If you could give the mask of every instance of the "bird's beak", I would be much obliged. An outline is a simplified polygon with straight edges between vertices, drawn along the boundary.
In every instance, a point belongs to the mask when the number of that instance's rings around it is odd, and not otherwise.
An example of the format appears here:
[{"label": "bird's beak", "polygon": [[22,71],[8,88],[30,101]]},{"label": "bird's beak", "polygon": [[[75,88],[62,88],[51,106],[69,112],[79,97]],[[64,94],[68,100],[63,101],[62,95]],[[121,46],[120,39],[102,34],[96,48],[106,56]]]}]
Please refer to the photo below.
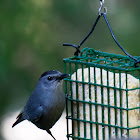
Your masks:
[{"label": "bird's beak", "polygon": [[60,74],[62,75],[58,76],[57,80],[61,80],[65,78],[70,77],[70,74]]}]

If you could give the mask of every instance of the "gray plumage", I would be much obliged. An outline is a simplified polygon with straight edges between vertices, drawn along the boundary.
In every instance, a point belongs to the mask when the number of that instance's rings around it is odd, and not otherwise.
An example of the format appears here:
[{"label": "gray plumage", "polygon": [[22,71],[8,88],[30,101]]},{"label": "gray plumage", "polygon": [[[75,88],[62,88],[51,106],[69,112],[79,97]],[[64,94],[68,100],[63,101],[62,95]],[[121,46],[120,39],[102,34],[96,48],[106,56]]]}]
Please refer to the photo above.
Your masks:
[{"label": "gray plumage", "polygon": [[64,109],[65,103],[65,95],[63,91],[63,79],[69,76],[68,74],[63,74],[58,71],[53,70],[51,71],[47,71],[42,74],[35,89],[32,93],[26,104],[24,108],[18,116],[16,121],[13,125],[12,127],[13,127],[22,121],[25,120],[31,121],[34,124],[41,129],[45,130],[55,139],[51,133],[51,131],[49,130],[57,121],[60,117]]}]

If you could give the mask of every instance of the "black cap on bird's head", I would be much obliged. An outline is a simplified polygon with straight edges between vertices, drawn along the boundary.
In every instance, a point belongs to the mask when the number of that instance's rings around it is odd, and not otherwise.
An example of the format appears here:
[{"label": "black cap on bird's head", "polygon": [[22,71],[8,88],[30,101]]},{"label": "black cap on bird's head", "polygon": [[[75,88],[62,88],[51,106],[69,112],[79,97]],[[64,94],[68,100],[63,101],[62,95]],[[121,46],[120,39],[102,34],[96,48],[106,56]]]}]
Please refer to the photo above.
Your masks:
[{"label": "black cap on bird's head", "polygon": [[60,74],[62,74],[60,72],[55,70],[50,70],[52,71],[47,71],[42,74],[40,78],[41,78],[47,75]]},{"label": "black cap on bird's head", "polygon": [[54,76],[56,80],[61,80],[65,78],[70,76],[70,74],[62,74],[61,72],[54,70],[50,70],[52,71],[47,71],[42,74],[40,78],[40,79],[44,77],[48,76],[48,80],[54,79],[53,78]]}]

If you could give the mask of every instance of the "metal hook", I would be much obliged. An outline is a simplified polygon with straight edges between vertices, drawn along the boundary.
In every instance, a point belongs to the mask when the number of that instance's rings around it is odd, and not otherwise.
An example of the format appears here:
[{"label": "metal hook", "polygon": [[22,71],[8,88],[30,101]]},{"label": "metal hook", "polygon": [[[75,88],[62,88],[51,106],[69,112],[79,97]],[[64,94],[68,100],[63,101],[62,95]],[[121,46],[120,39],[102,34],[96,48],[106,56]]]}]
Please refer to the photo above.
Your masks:
[{"label": "metal hook", "polygon": [[101,12],[103,8],[104,10],[104,14],[108,13],[107,12],[107,8],[102,6],[104,6],[104,0],[100,0],[100,6],[98,12],[98,13],[100,16],[102,12]]},{"label": "metal hook", "polygon": [[79,55],[77,54],[81,52],[79,48],[79,46],[78,48],[75,44],[71,44],[63,43],[63,46],[71,46],[75,48],[76,50],[77,51],[73,54],[77,56]]}]

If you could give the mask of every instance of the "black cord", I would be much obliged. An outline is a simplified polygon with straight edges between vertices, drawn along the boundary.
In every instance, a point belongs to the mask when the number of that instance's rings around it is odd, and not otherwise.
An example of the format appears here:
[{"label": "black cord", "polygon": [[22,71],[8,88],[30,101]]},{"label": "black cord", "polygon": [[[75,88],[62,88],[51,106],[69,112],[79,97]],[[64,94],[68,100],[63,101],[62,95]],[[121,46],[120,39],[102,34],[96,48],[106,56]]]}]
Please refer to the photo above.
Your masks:
[{"label": "black cord", "polygon": [[79,43],[78,48],[80,48],[80,47],[87,39],[92,33],[94,30],[101,16],[99,15],[96,20],[91,30],[81,42]]},{"label": "black cord", "polygon": [[139,60],[128,53],[121,45],[117,40],[114,35],[109,23],[107,18],[105,14],[106,13],[103,13],[99,14],[95,22],[92,27],[92,28],[88,34],[86,36],[79,44],[77,47],[75,44],[70,44],[64,43],[63,46],[71,46],[75,48],[76,48],[76,52],[74,53],[75,57],[76,55],[77,57],[80,52],[80,48],[85,41],[87,40],[94,30],[101,16],[103,16],[106,22],[112,37],[116,43],[124,53],[132,59],[135,60],[134,66],[137,67],[138,67],[137,64],[140,63],[140,60]]},{"label": "black cord", "polygon": [[101,16],[102,15],[99,15],[96,20],[91,30],[86,36],[79,44],[77,47],[75,44],[73,44],[63,43],[63,46],[71,46],[75,48],[76,48],[76,52],[74,53],[75,57],[76,55],[77,57],[80,52],[80,49],[81,45],[85,42],[92,33],[94,30]]},{"label": "black cord", "polygon": [[77,54],[81,52],[79,48],[74,44],[63,43],[63,46],[71,46],[75,48],[76,48],[76,53],[75,51],[74,55],[77,56],[79,55]]},{"label": "black cord", "polygon": [[137,59],[128,53],[121,45],[117,40],[114,35],[109,23],[107,18],[105,14],[103,13],[100,14],[104,17],[104,18],[106,22],[112,37],[116,43],[121,49],[124,53],[132,59],[136,61],[135,63],[138,64],[136,63],[140,63],[140,60]]}]

